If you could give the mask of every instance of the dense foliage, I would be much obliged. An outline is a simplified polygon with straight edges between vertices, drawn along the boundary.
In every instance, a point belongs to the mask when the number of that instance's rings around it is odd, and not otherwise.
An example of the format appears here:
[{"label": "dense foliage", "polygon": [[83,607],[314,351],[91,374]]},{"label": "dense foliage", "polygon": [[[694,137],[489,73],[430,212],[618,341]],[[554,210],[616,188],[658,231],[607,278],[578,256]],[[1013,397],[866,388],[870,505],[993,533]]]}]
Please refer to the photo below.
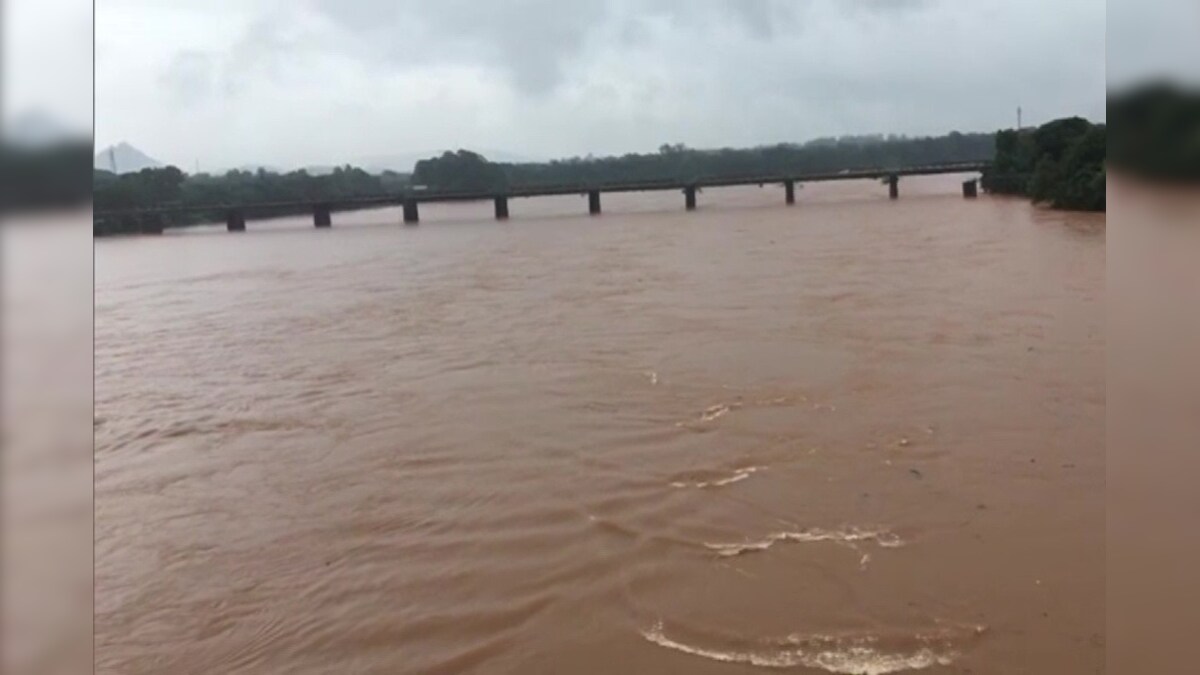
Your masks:
[{"label": "dense foliage", "polygon": [[[663,145],[658,152],[599,158],[576,158],[540,163],[512,164],[492,163],[476,153],[462,150],[417,162],[411,183],[432,191],[470,191],[499,192],[511,186],[582,185],[655,180],[695,180],[709,177],[771,175],[986,160],[992,155],[991,134],[962,134],[955,132],[943,137],[919,138],[873,136],[815,140],[801,146],[785,144],[749,149],[693,150],[680,145]],[[313,201],[399,194],[409,187],[407,175],[388,172],[376,176],[348,165],[319,176],[300,171],[286,173],[233,171],[217,176],[205,174],[188,175],[173,166],[120,175],[97,169],[93,177],[95,210],[114,211],[166,205],[205,205]],[[216,212],[171,215],[167,225],[223,218]]]},{"label": "dense foliage", "polygon": [[90,138],[76,141],[67,141],[43,147],[29,148],[0,143],[0,210],[7,212],[80,205],[85,204],[91,196],[88,175],[92,154]]},{"label": "dense foliage", "polygon": [[920,138],[869,136],[818,139],[802,145],[782,144],[745,149],[694,150],[681,145],[662,145],[657,153],[598,158],[576,158],[545,163],[511,164],[502,165],[511,185],[584,184],[654,181],[694,181],[712,178],[762,176],[830,172],[848,169],[895,168],[906,166],[981,161],[989,160],[993,153],[992,134],[964,134],[953,132],[945,136]]},{"label": "dense foliage", "polygon": [[985,160],[992,152],[991,135],[953,133],[936,139],[874,136],[816,140],[801,146],[784,144],[750,149],[693,150],[680,145],[662,145],[656,153],[600,158],[579,158],[541,163],[496,164],[473,152],[461,150],[417,162],[410,186],[407,175],[388,172],[376,176],[348,165],[325,175],[312,175],[303,170],[289,173],[231,171],[219,176],[205,174],[187,175],[174,166],[118,175],[100,169],[93,172],[94,207],[98,213],[97,231],[138,231],[136,221],[113,223],[105,213],[159,206],[214,206],[205,212],[169,213],[162,216],[155,227],[223,220],[223,205],[278,204],[274,207],[256,209],[259,216],[306,212],[305,203],[324,201],[337,202],[366,197],[397,196],[412,188],[441,192],[502,192],[509,188],[549,185],[597,185],[627,182],[701,180],[707,178],[779,175]]},{"label": "dense foliage", "polygon": [[1160,82],[1113,94],[1108,97],[1107,113],[1112,130],[1109,140],[1109,148],[1113,165],[1137,174],[1155,179],[1200,181],[1200,92],[1186,90],[1170,84]]},{"label": "dense foliage", "polygon": [[479,155],[464,150],[417,162],[413,183],[438,191],[501,191],[507,187],[529,187],[549,185],[598,185],[628,182],[670,181],[696,181],[712,178],[814,173],[852,169],[881,168],[987,160],[993,152],[991,134],[962,134],[954,132],[946,136],[933,138],[912,138],[871,136],[816,140],[803,145],[783,144],[746,149],[694,150],[681,145],[662,145],[656,153],[597,158],[589,157],[534,163],[491,163]]},{"label": "dense foliage", "polygon": [[[203,205],[321,201],[394,194],[406,188],[408,183],[407,175],[391,172],[375,175],[351,166],[339,167],[325,175],[311,175],[303,170],[282,174],[259,170],[255,172],[232,170],[219,177],[203,173],[190,176],[172,166],[119,175],[96,169],[93,174],[94,207],[98,212],[168,205]],[[223,214],[213,213],[174,214],[169,224],[178,224],[223,218]],[[289,209],[281,208],[276,213],[287,213]]]},{"label": "dense foliage", "polygon": [[440,191],[453,192],[486,191],[503,192],[509,180],[500,165],[492,163],[479,154],[465,150],[460,150],[455,153],[445,152],[442,156],[418,161],[415,166],[413,176],[413,183]]},{"label": "dense foliage", "polygon": [[982,183],[985,190],[995,193],[1026,195],[1034,201],[1063,209],[1101,211],[1105,209],[1106,149],[1106,126],[1093,124],[1081,118],[1073,117],[1052,121],[1036,129],[999,131],[995,137],[995,155],[992,166],[984,172]]}]

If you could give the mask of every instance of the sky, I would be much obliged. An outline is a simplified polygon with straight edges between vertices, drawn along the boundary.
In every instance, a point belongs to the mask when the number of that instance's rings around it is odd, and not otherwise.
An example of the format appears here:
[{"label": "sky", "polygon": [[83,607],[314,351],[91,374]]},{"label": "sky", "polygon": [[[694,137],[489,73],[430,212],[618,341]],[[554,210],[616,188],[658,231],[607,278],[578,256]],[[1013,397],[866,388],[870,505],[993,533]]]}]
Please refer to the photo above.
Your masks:
[{"label": "sky", "polygon": [[376,157],[449,148],[498,149],[531,159],[654,151],[663,143],[683,143],[691,147],[734,147],[864,133],[940,134],[952,131],[990,131],[1015,124],[1017,106],[1023,107],[1027,124],[1075,114],[1102,121],[1105,111],[1105,3],[1101,0],[515,0],[484,2],[477,0],[96,0],[96,140],[98,147],[123,141],[186,169],[259,163],[284,167],[362,162]]},{"label": "sky", "polygon": [[[916,135],[990,130],[1013,125],[1019,105],[1028,124],[1068,115],[1104,120],[1106,73],[1106,2],[1099,0],[506,0],[95,0],[94,54],[95,138],[98,148],[124,140],[161,160],[187,168],[263,164],[282,167],[353,162],[448,148],[496,149],[531,159],[653,151],[664,142],[696,147],[736,147],[846,134],[891,133]],[[65,84],[92,85],[92,79],[47,72],[82,59],[92,44],[86,33],[93,7],[77,0],[8,0],[5,19],[5,113],[27,100],[42,100],[77,122],[91,112],[91,99],[54,93]],[[26,29],[9,30],[14,18],[50,30],[56,40]],[[1147,40],[1126,40],[1131,54],[1147,51]],[[1138,0],[1137,6],[1187,4],[1178,0]],[[13,64],[38,64],[11,80]]]},{"label": "sky", "polygon": [[65,131],[77,134],[88,134],[93,118],[92,97],[93,9],[91,0],[0,0],[0,114],[6,127],[16,118],[35,112],[50,116]]}]

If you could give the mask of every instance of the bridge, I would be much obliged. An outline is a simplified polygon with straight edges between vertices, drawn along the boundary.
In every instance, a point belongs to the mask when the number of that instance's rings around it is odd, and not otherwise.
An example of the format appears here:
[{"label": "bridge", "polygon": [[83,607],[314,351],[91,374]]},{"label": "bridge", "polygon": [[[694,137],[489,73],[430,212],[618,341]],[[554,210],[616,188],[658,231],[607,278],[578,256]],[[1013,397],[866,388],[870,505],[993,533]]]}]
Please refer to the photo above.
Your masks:
[{"label": "bridge", "polygon": [[[575,194],[587,196],[589,214],[601,214],[601,194],[608,193],[678,190],[684,194],[684,204],[688,211],[697,207],[697,194],[702,188],[776,184],[784,186],[785,204],[795,205],[795,185],[801,183],[846,180],[875,179],[887,184],[891,200],[899,198],[899,178],[907,176],[982,172],[989,162],[966,162],[959,163],[917,166],[895,169],[864,169],[822,173],[708,178],[691,181],[669,180],[581,185],[574,184],[509,187],[503,191],[424,191],[412,190],[399,194],[329,200],[322,199],[242,204],[161,205],[127,210],[97,211],[94,215],[94,234],[98,236],[139,233],[162,233],[168,215],[190,213],[224,213],[228,231],[245,231],[247,218],[251,216],[266,217],[312,211],[315,228],[331,227],[333,211],[402,205],[403,222],[410,225],[419,222],[420,203],[493,200],[495,219],[503,220],[509,217],[508,203],[510,199]],[[977,179],[969,179],[962,184],[963,197],[972,198],[977,194]]]}]

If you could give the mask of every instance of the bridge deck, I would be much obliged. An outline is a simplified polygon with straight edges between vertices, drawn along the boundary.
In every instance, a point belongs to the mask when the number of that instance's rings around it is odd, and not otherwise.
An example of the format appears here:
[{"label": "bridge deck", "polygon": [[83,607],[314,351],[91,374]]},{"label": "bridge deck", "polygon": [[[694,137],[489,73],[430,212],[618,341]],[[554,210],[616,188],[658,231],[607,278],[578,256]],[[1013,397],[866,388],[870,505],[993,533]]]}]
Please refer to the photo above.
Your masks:
[{"label": "bridge deck", "polygon": [[573,194],[681,190],[690,187],[701,188],[830,181],[835,180],[880,179],[892,176],[907,176],[978,172],[987,167],[987,162],[960,163],[888,169],[879,168],[808,174],[770,175],[697,179],[693,181],[675,180],[616,183],[544,185],[540,186],[514,186],[502,191],[441,192],[411,191],[399,194],[356,198],[318,199],[243,204],[217,203],[197,205],[163,205],[136,209],[96,211],[95,218],[122,217],[155,214],[237,211],[248,213],[323,206],[332,210],[394,205],[410,202],[416,203],[489,200],[496,198],[522,198]]}]

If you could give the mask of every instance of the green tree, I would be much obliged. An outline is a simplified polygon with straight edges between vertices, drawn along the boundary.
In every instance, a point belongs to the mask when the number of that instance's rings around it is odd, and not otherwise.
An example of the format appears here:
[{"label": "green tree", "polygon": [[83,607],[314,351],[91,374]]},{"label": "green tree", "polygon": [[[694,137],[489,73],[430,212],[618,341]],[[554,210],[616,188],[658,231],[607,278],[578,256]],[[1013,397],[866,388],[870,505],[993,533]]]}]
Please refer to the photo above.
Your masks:
[{"label": "green tree", "polygon": [[503,191],[507,185],[507,179],[501,166],[489,162],[481,155],[465,150],[454,152],[445,152],[442,156],[418,161],[414,169],[413,180],[415,184],[423,185],[432,190],[454,192],[472,192]]},{"label": "green tree", "polygon": [[1105,210],[1105,164],[1107,152],[1106,129],[1105,125],[1093,125],[1083,118],[1074,117],[1052,121],[1032,131],[1001,130],[995,136],[996,155],[992,164],[983,174],[983,188],[989,192],[1026,195],[1036,202],[1049,204],[1055,208],[1089,210]]}]

